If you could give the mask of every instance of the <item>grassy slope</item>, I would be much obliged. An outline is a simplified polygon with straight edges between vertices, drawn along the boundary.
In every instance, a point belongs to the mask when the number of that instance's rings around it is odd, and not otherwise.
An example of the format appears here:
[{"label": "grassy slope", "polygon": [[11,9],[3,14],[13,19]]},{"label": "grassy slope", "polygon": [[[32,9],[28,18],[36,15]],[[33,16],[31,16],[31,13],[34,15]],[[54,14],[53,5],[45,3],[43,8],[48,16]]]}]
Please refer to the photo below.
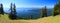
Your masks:
[{"label": "grassy slope", "polygon": [[29,23],[27,22],[23,21],[11,20],[9,19],[7,14],[3,14],[5,15],[0,15],[1,16],[0,19],[0,23]]},{"label": "grassy slope", "polygon": [[54,17],[53,16],[41,18],[36,20],[10,20],[6,14],[2,15],[1,15],[0,19],[0,23],[60,23],[60,16],[59,15]]}]

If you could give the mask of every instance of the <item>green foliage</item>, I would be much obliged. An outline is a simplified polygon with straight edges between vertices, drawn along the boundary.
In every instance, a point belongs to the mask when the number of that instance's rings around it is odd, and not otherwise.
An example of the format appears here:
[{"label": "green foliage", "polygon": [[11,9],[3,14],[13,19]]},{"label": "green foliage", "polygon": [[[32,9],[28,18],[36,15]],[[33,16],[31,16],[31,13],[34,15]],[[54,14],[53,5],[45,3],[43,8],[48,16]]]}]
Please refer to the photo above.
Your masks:
[{"label": "green foliage", "polygon": [[11,11],[9,17],[11,19],[16,19],[17,15],[16,17],[16,8],[15,4],[13,4],[11,3],[10,9]]},{"label": "green foliage", "polygon": [[47,17],[47,10],[46,6],[42,8],[42,17]]},{"label": "green foliage", "polygon": [[59,13],[60,15],[60,0],[54,7],[54,16],[58,15]]},{"label": "green foliage", "polygon": [[3,14],[4,15],[3,4],[0,4],[0,14]]}]

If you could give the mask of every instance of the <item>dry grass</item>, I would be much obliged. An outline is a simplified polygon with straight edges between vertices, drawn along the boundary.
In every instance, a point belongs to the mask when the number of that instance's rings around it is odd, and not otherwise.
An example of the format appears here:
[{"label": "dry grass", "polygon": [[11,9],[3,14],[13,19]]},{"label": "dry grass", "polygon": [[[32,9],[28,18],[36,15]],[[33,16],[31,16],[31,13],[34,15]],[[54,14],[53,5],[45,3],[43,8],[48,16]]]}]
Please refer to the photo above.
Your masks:
[{"label": "dry grass", "polygon": [[1,15],[0,19],[0,23],[60,23],[60,15],[53,17],[55,16],[46,17],[35,20],[10,20],[7,15],[8,14],[3,14],[5,15]]},{"label": "dry grass", "polygon": [[7,14],[3,14],[5,15],[1,15],[0,19],[0,23],[27,23],[29,22],[21,21],[15,20],[11,20],[9,19]]}]

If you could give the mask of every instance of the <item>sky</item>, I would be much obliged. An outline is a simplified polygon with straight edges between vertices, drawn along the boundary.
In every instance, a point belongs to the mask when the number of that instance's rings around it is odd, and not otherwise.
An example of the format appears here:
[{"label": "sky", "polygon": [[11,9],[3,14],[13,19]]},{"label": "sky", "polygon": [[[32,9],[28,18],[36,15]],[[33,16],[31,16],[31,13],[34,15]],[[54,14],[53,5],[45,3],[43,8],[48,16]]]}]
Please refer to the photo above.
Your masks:
[{"label": "sky", "polygon": [[53,6],[59,1],[57,0],[0,0],[0,3],[2,3],[4,7],[10,7],[10,4],[13,3],[14,4],[15,2],[16,7],[40,7],[38,8],[46,6],[51,8],[55,7]]}]

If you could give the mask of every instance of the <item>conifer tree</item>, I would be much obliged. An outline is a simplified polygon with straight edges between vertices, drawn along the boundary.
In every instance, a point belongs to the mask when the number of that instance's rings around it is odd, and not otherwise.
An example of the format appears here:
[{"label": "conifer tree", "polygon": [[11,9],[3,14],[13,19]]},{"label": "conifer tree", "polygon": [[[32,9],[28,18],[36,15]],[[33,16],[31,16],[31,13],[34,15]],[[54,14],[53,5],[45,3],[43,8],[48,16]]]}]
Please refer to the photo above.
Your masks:
[{"label": "conifer tree", "polygon": [[10,10],[9,18],[12,19],[12,4],[11,2],[10,8],[11,12]]},{"label": "conifer tree", "polygon": [[56,5],[54,7],[54,15],[52,16],[55,16],[59,14],[60,14],[60,0],[59,0],[57,4],[56,2]]},{"label": "conifer tree", "polygon": [[34,16],[30,15],[30,19],[33,19],[33,17]]},{"label": "conifer tree", "polygon": [[12,4],[11,2],[10,10],[11,10],[9,18],[12,19],[16,19],[16,9],[14,8],[16,8],[15,4]]},{"label": "conifer tree", "polygon": [[14,13],[15,16],[16,14],[16,7],[14,3],[14,9],[13,7]]},{"label": "conifer tree", "polygon": [[14,17],[15,20],[17,18],[16,11],[16,7],[14,3],[13,7],[14,5],[13,9],[13,13]]},{"label": "conifer tree", "polygon": [[46,6],[42,8],[42,17],[47,17],[47,10]]},{"label": "conifer tree", "polygon": [[4,15],[3,4],[1,2],[0,7],[0,14],[3,14]]},{"label": "conifer tree", "polygon": [[3,4],[1,4],[1,13],[4,15]]},{"label": "conifer tree", "polygon": [[1,13],[1,3],[0,5],[0,15]]}]

